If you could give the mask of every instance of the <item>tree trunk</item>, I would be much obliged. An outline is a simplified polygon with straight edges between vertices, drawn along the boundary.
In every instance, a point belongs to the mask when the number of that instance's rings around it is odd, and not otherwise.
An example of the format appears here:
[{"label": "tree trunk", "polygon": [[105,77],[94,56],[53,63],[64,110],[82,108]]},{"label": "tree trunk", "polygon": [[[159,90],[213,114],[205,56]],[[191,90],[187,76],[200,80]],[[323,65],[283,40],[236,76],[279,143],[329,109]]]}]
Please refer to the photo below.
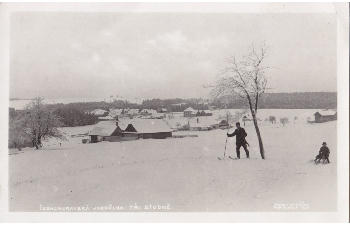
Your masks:
[{"label": "tree trunk", "polygon": [[254,124],[256,132],[258,137],[260,152],[262,159],[265,159],[265,154],[263,146],[263,144],[259,128],[257,123],[256,118],[255,112],[252,112]]},{"label": "tree trunk", "polygon": [[255,128],[258,138],[259,145],[260,151],[260,152],[262,159],[265,159],[265,154],[263,146],[263,144],[259,128],[257,122],[255,112],[253,108],[252,109],[252,104],[250,98],[248,97],[249,104],[252,115]]},{"label": "tree trunk", "polygon": [[42,146],[41,141],[41,137],[38,137],[36,141],[35,140],[35,145],[36,149],[40,149]]}]

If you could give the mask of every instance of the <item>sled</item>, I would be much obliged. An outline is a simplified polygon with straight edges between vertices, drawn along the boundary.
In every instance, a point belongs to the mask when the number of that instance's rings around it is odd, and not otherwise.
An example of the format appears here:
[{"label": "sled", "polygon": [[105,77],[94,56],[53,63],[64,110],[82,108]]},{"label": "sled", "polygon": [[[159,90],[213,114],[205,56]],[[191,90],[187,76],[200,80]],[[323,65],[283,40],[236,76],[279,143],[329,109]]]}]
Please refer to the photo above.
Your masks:
[{"label": "sled", "polygon": [[320,162],[321,163],[322,160],[322,164],[328,164],[329,162],[325,159],[315,159],[314,161],[317,166]]}]

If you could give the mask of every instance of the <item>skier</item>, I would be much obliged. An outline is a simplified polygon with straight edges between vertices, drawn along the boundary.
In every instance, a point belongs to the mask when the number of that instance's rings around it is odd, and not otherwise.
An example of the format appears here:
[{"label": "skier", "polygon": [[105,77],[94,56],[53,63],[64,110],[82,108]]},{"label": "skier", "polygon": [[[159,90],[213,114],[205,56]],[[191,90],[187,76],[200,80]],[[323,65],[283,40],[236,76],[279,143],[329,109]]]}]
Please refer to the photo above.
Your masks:
[{"label": "skier", "polygon": [[249,158],[249,152],[247,148],[247,143],[245,139],[245,138],[247,135],[247,134],[244,129],[240,127],[240,123],[238,121],[236,124],[237,129],[231,134],[227,133],[227,137],[231,137],[236,136],[236,147],[237,159],[240,159],[240,147],[244,146],[243,147],[246,153],[246,157]]},{"label": "skier", "polygon": [[326,159],[328,163],[330,163],[329,158],[330,151],[328,147],[327,146],[326,142],[323,142],[322,145],[321,149],[320,147],[319,155],[317,155],[315,160],[314,160],[316,164],[320,162],[320,159]]}]

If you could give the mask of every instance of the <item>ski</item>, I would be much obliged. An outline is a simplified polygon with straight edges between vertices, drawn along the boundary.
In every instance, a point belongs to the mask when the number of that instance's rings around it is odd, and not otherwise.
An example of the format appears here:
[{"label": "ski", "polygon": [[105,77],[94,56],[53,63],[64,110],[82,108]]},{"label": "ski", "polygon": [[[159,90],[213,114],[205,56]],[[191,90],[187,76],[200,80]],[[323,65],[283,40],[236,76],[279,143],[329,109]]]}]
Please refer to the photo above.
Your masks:
[{"label": "ski", "polygon": [[[230,156],[228,157],[233,160],[238,160],[238,158],[233,158]],[[250,157],[246,158],[241,158],[244,159],[250,159]]]}]

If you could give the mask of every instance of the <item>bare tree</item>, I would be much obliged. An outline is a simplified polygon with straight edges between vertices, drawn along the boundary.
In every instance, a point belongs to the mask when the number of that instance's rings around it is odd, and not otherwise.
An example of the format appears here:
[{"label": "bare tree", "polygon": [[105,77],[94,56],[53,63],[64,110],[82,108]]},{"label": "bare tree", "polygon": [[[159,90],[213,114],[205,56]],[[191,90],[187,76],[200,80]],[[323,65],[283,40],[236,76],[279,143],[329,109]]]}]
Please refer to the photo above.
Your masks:
[{"label": "bare tree", "polygon": [[289,123],[289,118],[287,117],[283,117],[279,119],[281,120],[280,121],[283,125],[283,126],[287,123]]},{"label": "bare tree", "polygon": [[9,121],[9,136],[8,140],[9,144],[9,148],[11,148],[13,147],[18,149],[19,151],[26,143],[30,143],[30,140],[24,132],[21,126],[21,120],[19,119],[14,119],[10,118]]},{"label": "bare tree", "polygon": [[268,46],[263,42],[258,51],[252,46],[250,53],[239,58],[234,56],[230,57],[226,60],[227,65],[220,73],[215,84],[208,86],[213,88],[211,91],[211,96],[214,100],[218,100],[229,97],[231,99],[236,96],[247,100],[252,115],[255,128],[259,143],[259,146],[262,159],[265,158],[263,143],[257,121],[258,102],[261,95],[265,92],[267,81],[265,74],[265,72],[269,67],[263,66],[263,62],[266,57],[266,53]]},{"label": "bare tree", "polygon": [[25,115],[22,121],[21,127],[22,127],[24,133],[28,135],[32,142],[34,148],[39,149],[42,145],[42,140],[48,139],[53,137],[62,140],[66,140],[65,135],[62,131],[58,130],[58,127],[62,125],[57,116],[43,104],[43,99],[39,98],[35,98],[31,103],[29,103],[25,109]]},{"label": "bare tree", "polygon": [[271,116],[270,115],[269,120],[273,125],[274,121],[276,124],[276,117],[275,116]]}]

